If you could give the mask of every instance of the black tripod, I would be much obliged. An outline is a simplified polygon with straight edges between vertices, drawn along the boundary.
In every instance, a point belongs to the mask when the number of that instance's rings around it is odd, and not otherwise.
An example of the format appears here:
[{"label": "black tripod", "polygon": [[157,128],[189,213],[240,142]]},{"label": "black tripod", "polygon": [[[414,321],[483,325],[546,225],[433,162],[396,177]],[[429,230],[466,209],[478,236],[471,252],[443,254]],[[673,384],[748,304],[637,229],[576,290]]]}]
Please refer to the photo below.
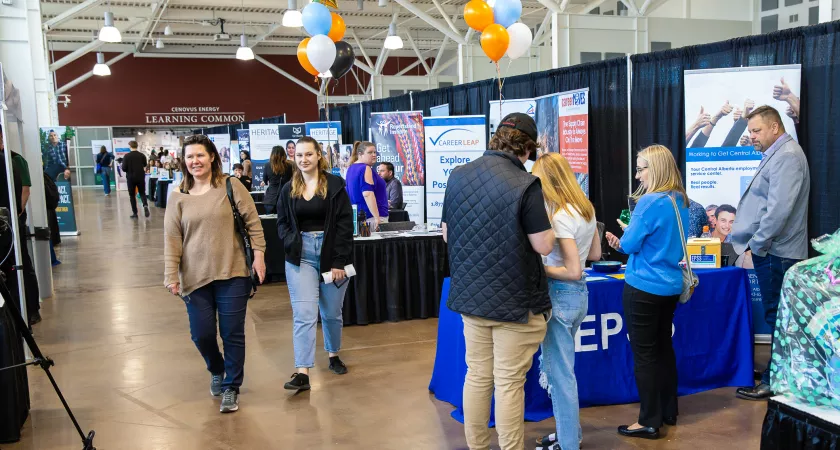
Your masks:
[{"label": "black tripod", "polygon": [[33,361],[21,364],[0,368],[1,371],[14,369],[31,365],[38,366],[43,369],[49,379],[78,433],[83,443],[83,450],[96,450],[93,444],[95,433],[92,429],[87,435],[85,435],[50,371],[50,367],[54,365],[54,361],[43,355],[22,316],[10,293],[7,289],[4,282],[0,282],[0,294],[6,301],[7,306],[5,309],[34,356]]}]

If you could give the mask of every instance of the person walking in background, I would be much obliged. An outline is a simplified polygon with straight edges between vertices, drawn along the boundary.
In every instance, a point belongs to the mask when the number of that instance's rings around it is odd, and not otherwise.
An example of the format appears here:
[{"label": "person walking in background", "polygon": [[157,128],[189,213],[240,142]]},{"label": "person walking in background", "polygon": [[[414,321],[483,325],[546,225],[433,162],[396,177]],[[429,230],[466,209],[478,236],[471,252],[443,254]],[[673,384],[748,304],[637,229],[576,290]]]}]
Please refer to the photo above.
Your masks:
[{"label": "person walking in background", "polygon": [[441,222],[443,237],[448,246],[451,275],[451,286],[447,305],[449,309],[462,315],[468,369],[463,390],[464,429],[470,450],[489,449],[491,435],[488,424],[495,385],[495,416],[500,448],[504,450],[524,450],[524,391],[525,377],[532,364],[534,354],[545,336],[547,315],[552,307],[541,257],[552,253],[555,239],[546,210],[540,180],[527,173],[524,165],[537,151],[537,130],[533,119],[525,114],[515,113],[507,116],[501,121],[483,156],[452,171],[445,193]]},{"label": "person walking in background", "polygon": [[[262,227],[252,198],[241,184],[231,180],[222,171],[221,159],[213,142],[204,135],[193,135],[184,139],[184,152],[187,170],[178,190],[172,192],[164,219],[164,284],[172,294],[180,296],[186,304],[192,339],[205,361],[207,369],[211,373],[210,390],[212,396],[222,396],[220,412],[226,413],[237,411],[239,407],[239,391],[244,378],[246,306],[252,286],[251,268],[262,283],[266,271],[264,259],[265,241]],[[241,215],[254,252],[253,267],[247,267],[244,245],[236,229],[232,213],[232,205],[227,193],[228,185],[232,193],[233,203]],[[224,358],[220,352],[217,341],[217,314],[219,331],[224,347]]]},{"label": "person walking in background", "polygon": [[[100,150],[96,157],[96,163],[99,167],[99,172],[101,176],[104,190],[106,197],[110,195],[111,189],[111,185],[110,185],[112,173],[111,166],[114,160],[114,155],[108,152],[106,146],[101,146]],[[152,198],[154,195],[152,192]]]},{"label": "person walking in background", "polygon": [[250,178],[254,177],[253,176],[252,171],[252,163],[249,151],[244,150],[240,150],[240,163],[243,167],[243,173]]},{"label": "person walking in background", "polygon": [[[297,141],[295,160],[297,167],[290,182],[282,187],[277,205],[277,218],[278,234],[284,245],[286,262],[285,267],[294,320],[293,339],[296,371],[285,385],[285,389],[301,391],[310,389],[309,369],[314,367],[318,314],[320,310],[325,349],[329,355],[329,370],[338,375],[347,374],[347,368],[339,356],[343,323],[342,308],[348,283],[345,267],[352,262],[354,219],[350,202],[343,179],[329,173],[327,163],[316,140],[310,137],[303,137]],[[328,274],[331,279],[325,280],[322,274]]]},{"label": "person walking in background", "polygon": [[252,188],[252,179],[244,174],[244,168],[242,164],[237,163],[233,165],[234,173],[234,178],[241,182],[248,192],[251,192]]},{"label": "person walking in background", "polygon": [[[609,245],[618,251],[629,255],[623,295],[624,315],[634,360],[634,370],[640,401],[640,412],[636,424],[619,426],[618,433],[630,437],[658,439],[661,424],[676,425],[678,412],[677,397],[677,369],[671,334],[674,313],[679,297],[683,290],[683,275],[680,263],[684,257],[679,219],[684,229],[688,229],[689,216],[688,209],[689,201],[683,186],[680,173],[670,150],[660,145],[653,145],[641,151],[637,156],[636,179],[640,181],[639,188],[631,196],[637,203],[621,240],[609,231],[606,235]],[[680,217],[675,212],[675,203]]]},{"label": "person walking in background", "polygon": [[386,183],[386,187],[388,198],[388,203],[389,209],[402,209],[403,199],[403,191],[401,182],[395,176],[393,163],[388,162],[381,162],[377,167],[377,172]]},{"label": "person walking in background", "polygon": [[[281,188],[291,180],[294,169],[294,164],[288,160],[287,155],[289,144],[287,143],[286,148],[279,146],[273,146],[269,161],[265,165],[263,171],[264,182],[259,183],[261,187],[267,187],[265,191],[263,203],[267,214],[275,213]],[[292,145],[293,153],[295,146],[294,141],[289,141]]]},{"label": "person walking in background", "polygon": [[575,336],[588,311],[588,291],[583,270],[587,260],[599,260],[602,255],[594,208],[579,185],[568,161],[560,153],[548,153],[538,158],[531,172],[540,179],[547,209],[555,239],[552,251],[545,260],[545,270],[548,277],[548,290],[551,301],[552,313],[542,345],[540,385],[547,389],[552,401],[556,432],[537,440],[537,445],[548,450],[577,450],[582,439],[582,431],[580,426],[577,384],[574,371],[575,349]]},{"label": "person walking in background", "polygon": [[360,211],[364,211],[368,224],[372,231],[376,231],[381,223],[387,223],[389,214],[387,190],[385,181],[371,169],[376,162],[376,148],[374,143],[357,141],[354,145],[349,167],[346,174],[347,188],[351,203],[357,205]]},{"label": "person walking in background", "polygon": [[124,156],[121,166],[126,178],[129,198],[133,214],[130,218],[138,218],[137,202],[136,195],[139,193],[143,204],[145,217],[149,217],[150,215],[145,189],[145,168],[147,163],[145,155],[138,150],[138,145],[136,141],[129,141],[130,152]]},{"label": "person walking in background", "polygon": [[[790,267],[808,257],[808,206],[810,190],[810,174],[807,160],[800,146],[786,131],[778,111],[768,106],[761,106],[747,116],[748,128],[754,149],[763,153],[763,157],[756,173],[742,196],[737,209],[738,217],[731,229],[732,243],[736,252],[751,257],[761,294],[765,317],[770,336],[774,333],[778,306],[785,274]],[[773,395],[770,386],[771,359],[762,375],[760,383],[753,387],[737,389],[736,394],[739,398],[750,400],[765,400]]]}]

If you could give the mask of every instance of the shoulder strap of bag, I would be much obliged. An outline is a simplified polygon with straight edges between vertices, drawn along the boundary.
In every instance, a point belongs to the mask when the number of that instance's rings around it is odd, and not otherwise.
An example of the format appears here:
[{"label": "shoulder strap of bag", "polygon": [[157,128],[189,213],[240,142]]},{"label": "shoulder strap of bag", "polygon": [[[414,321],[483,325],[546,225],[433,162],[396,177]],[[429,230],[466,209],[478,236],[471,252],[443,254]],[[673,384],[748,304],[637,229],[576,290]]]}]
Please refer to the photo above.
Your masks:
[{"label": "shoulder strap of bag", "polygon": [[679,230],[679,233],[684,253],[684,258],[693,284],[694,279],[694,275],[691,269],[690,258],[687,252],[687,246],[683,227],[678,207],[675,200],[673,196],[669,195],[668,196],[672,203],[675,212]]},{"label": "shoulder strap of bag", "polygon": [[254,279],[254,275],[252,272],[253,259],[252,254],[252,249],[249,235],[244,225],[244,222],[235,204],[233,192],[230,177],[226,178],[226,193],[231,207],[236,231],[243,241],[244,251],[247,269],[252,283],[252,291],[249,296],[249,298],[253,298],[257,290],[257,285]]}]

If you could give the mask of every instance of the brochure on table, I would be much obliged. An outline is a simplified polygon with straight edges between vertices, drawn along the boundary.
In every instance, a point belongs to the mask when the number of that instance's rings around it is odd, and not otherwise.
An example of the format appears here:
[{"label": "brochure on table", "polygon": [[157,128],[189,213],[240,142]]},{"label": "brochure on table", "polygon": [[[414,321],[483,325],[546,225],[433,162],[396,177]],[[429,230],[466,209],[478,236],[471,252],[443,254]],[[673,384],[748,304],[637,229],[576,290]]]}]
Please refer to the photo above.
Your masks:
[{"label": "brochure on table", "polygon": [[370,129],[371,141],[376,145],[378,162],[391,162],[394,166],[395,176],[401,181],[403,188],[403,197],[410,220],[419,223],[425,222],[425,143],[422,111],[407,112],[372,113],[370,119]]},{"label": "brochure on table", "polygon": [[[741,197],[749,185],[762,159],[762,154],[752,147],[744,115],[762,105],[772,106],[779,111],[786,131],[793,139],[797,139],[796,126],[800,112],[801,65],[738,68],[685,71],[686,189],[689,198],[707,208],[722,208],[710,210],[710,215],[724,218],[712,234],[723,242],[730,242],[731,221],[737,220],[737,207]],[[761,297],[754,271],[750,270],[753,307],[754,327],[757,339],[770,342],[769,329],[765,322]]]},{"label": "brochure on table", "polygon": [[450,116],[448,117],[428,117],[423,119],[427,163],[426,206],[427,223],[434,228],[440,228],[442,208],[448,179],[453,169],[481,157],[487,148],[486,144],[485,129],[486,121],[485,116]]}]

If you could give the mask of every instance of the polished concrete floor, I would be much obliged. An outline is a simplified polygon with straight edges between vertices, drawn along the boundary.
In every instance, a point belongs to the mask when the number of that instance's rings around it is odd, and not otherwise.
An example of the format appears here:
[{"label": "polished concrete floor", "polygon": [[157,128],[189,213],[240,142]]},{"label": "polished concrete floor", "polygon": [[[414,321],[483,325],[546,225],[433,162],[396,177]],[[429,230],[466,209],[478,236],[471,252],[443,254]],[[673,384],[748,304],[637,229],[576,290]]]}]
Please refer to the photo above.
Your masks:
[{"label": "polished concrete floor", "polygon": [[[427,388],[433,365],[437,320],[424,320],[345,328],[342,355],[351,373],[338,377],[326,370],[327,360],[320,340],[312,391],[293,396],[281,387],[293,371],[292,316],[285,284],[265,286],[248,306],[246,379],[241,396],[241,411],[226,416],[218,413],[218,400],[208,394],[208,375],[190,338],[184,304],[162,287],[163,210],[152,207],[151,219],[132,220],[125,192],[105,199],[100,190],[76,190],[76,215],[82,235],[64,239],[58,251],[62,264],[54,269],[55,296],[43,302],[43,322],[35,327],[37,339],[45,353],[57,361],[53,373],[85,430],[96,429],[96,446],[101,450],[200,449],[204,450],[261,449],[466,449],[462,426],[450,417],[451,405],[435,400]],[[634,422],[638,404],[591,408],[580,411],[586,449],[758,449],[761,425],[767,404],[737,400],[729,388],[681,398],[679,426],[662,429],[665,437],[657,441],[630,440],[616,436],[616,425]],[[30,368],[32,410],[19,443],[0,446],[9,450],[80,449],[79,439],[43,372]],[[534,437],[553,431],[554,420],[526,424],[529,448]],[[766,358],[767,348],[758,348],[756,353]]]}]

